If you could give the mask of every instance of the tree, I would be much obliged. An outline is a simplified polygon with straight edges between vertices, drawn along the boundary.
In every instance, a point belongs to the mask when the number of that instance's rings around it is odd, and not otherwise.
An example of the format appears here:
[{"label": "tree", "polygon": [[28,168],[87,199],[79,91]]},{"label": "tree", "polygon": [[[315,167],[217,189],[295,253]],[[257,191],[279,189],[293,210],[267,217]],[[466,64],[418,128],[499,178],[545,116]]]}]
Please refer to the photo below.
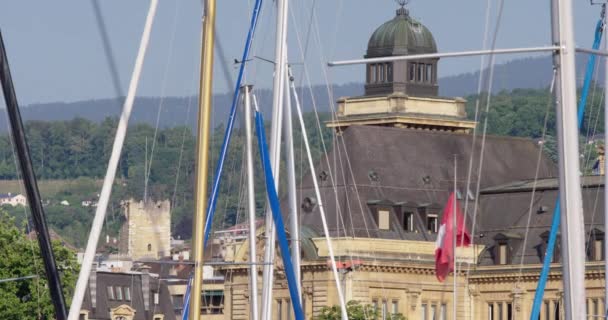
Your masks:
[{"label": "tree", "polygon": [[[39,248],[36,240],[27,238],[24,230],[17,227],[14,219],[5,212],[0,210],[0,279],[37,275],[38,278],[0,283],[0,319],[53,319],[55,313],[52,305]],[[78,265],[76,261],[75,254],[60,243],[56,241],[52,244],[60,274],[65,297],[69,300],[71,296],[78,273]]]},{"label": "tree", "polygon": [[[380,318],[380,314],[376,307],[369,305],[363,305],[356,301],[352,300],[347,303],[347,307],[346,305],[349,320],[375,320]],[[335,305],[330,307],[323,307],[320,312],[318,316],[313,319],[317,320],[341,320],[341,313],[340,306]],[[407,320],[401,313],[399,313],[388,315],[388,319],[395,320]]]}]

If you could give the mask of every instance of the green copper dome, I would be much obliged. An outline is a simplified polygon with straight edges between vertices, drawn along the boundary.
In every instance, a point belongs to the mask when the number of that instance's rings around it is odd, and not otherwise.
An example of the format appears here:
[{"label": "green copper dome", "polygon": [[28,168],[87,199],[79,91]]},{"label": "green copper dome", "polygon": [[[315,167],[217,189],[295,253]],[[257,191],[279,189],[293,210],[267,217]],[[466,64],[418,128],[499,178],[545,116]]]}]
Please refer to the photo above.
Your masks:
[{"label": "green copper dome", "polygon": [[375,30],[368,43],[368,47],[366,57],[373,57],[397,55],[432,53],[437,53],[435,41],[431,32],[423,25],[409,16],[408,10],[404,8],[397,9],[397,14],[392,20],[388,21]]}]

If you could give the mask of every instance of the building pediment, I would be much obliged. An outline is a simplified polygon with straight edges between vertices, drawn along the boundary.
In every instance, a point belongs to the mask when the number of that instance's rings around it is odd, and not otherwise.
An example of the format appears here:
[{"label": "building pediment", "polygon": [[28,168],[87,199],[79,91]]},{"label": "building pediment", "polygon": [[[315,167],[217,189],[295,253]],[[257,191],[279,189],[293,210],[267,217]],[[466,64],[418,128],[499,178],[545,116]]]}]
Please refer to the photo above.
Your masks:
[{"label": "building pediment", "polygon": [[117,307],[110,309],[110,313],[113,320],[115,317],[122,316],[126,317],[126,319],[132,319],[136,312],[136,310],[128,305],[124,304]]}]

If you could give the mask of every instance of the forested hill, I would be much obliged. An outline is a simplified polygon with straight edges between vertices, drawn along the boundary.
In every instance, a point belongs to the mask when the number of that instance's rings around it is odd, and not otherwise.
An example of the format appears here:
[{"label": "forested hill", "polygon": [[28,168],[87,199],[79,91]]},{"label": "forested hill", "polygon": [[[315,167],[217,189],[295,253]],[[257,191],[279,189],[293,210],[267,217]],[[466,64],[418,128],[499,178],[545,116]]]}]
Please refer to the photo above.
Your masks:
[{"label": "forested hill", "polygon": [[[508,62],[496,65],[494,69],[493,85],[492,92],[495,93],[505,90],[509,91],[517,89],[536,89],[547,88],[550,84],[552,76],[552,65],[551,58],[547,55],[543,56],[513,60]],[[472,73],[468,73],[440,78],[439,81],[440,95],[449,97],[452,96],[466,96],[477,93],[479,77],[479,71]],[[576,59],[577,79],[577,84],[581,87],[588,58],[587,54],[579,54]],[[604,84],[603,68],[597,68],[600,70],[595,74],[594,79],[599,79],[598,83]],[[486,78],[489,70],[485,69]],[[599,62],[600,58],[595,60]]]},{"label": "forested hill", "polygon": [[[65,103],[61,102],[29,105],[21,108],[23,119],[28,120],[37,120],[50,121],[69,120],[78,117],[99,123],[107,117],[118,116],[122,106],[122,99],[100,99]],[[155,124],[159,106],[162,105],[160,121],[160,126],[164,128],[185,125],[195,129],[195,113],[197,109],[197,97],[167,97],[162,99],[157,97],[140,97],[135,100],[134,108],[131,118],[133,123],[142,123]],[[511,90],[523,88],[539,89],[548,87],[551,79],[551,62],[548,56],[513,60],[503,64],[497,64],[494,73],[493,92],[497,93],[503,90]],[[439,79],[440,91],[441,96],[458,96],[465,97],[476,93],[478,84],[479,72],[475,72],[446,77]],[[215,94],[213,98],[214,106],[213,123],[217,125],[226,121],[232,98],[231,92],[223,94]],[[333,86],[333,101],[340,97],[347,96],[355,96],[363,94],[363,83],[351,83]],[[327,88],[323,85],[316,85],[312,89],[319,112],[329,112],[329,101]],[[271,90],[256,90],[259,104],[263,111],[269,111],[271,102]],[[307,111],[312,110],[311,94],[309,88],[299,88],[303,108]],[[577,60],[578,80],[581,81],[587,59],[587,55],[578,55]],[[7,128],[6,113],[0,111],[0,132],[6,132]],[[594,78],[603,80],[603,71]]]},{"label": "forested hill", "polygon": [[[196,126],[196,114],[198,107],[197,97],[140,97],[136,98],[131,116],[131,123],[145,123],[155,125],[159,107],[162,106],[159,124],[163,128],[179,126],[187,126],[194,130]],[[26,120],[58,121],[69,120],[79,117],[99,123],[108,117],[118,116],[122,108],[122,99],[99,99],[65,103],[61,102],[29,105],[21,108],[22,117]],[[232,93],[213,95],[213,124],[218,125],[226,121],[232,100]],[[359,95],[363,94],[363,85],[354,83],[333,86],[333,101],[340,97]],[[330,109],[328,103],[328,92],[326,86],[313,86],[312,90],[319,112],[326,112]],[[264,111],[270,112],[271,108],[272,94],[271,90],[262,89],[255,92],[260,108]],[[312,102],[309,88],[300,88],[299,93],[304,112],[312,110]],[[7,132],[6,112],[0,112],[0,132]]]}]

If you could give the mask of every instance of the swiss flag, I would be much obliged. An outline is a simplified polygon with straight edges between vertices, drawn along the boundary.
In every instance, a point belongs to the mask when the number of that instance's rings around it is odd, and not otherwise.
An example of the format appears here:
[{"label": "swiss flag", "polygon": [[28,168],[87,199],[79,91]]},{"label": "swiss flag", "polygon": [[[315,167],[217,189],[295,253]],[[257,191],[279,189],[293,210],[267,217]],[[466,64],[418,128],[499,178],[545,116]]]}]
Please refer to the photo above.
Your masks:
[{"label": "swiss flag", "polygon": [[[437,237],[435,257],[436,261],[436,276],[439,281],[443,282],[449,273],[454,270],[454,232],[457,232],[456,237],[456,246],[470,246],[470,237],[463,223],[463,215],[459,204],[455,197],[454,191],[452,192],[444,209],[442,220]],[[456,231],[454,228],[454,214],[456,214],[457,226]],[[454,212],[454,201],[456,201],[456,212]]]}]

